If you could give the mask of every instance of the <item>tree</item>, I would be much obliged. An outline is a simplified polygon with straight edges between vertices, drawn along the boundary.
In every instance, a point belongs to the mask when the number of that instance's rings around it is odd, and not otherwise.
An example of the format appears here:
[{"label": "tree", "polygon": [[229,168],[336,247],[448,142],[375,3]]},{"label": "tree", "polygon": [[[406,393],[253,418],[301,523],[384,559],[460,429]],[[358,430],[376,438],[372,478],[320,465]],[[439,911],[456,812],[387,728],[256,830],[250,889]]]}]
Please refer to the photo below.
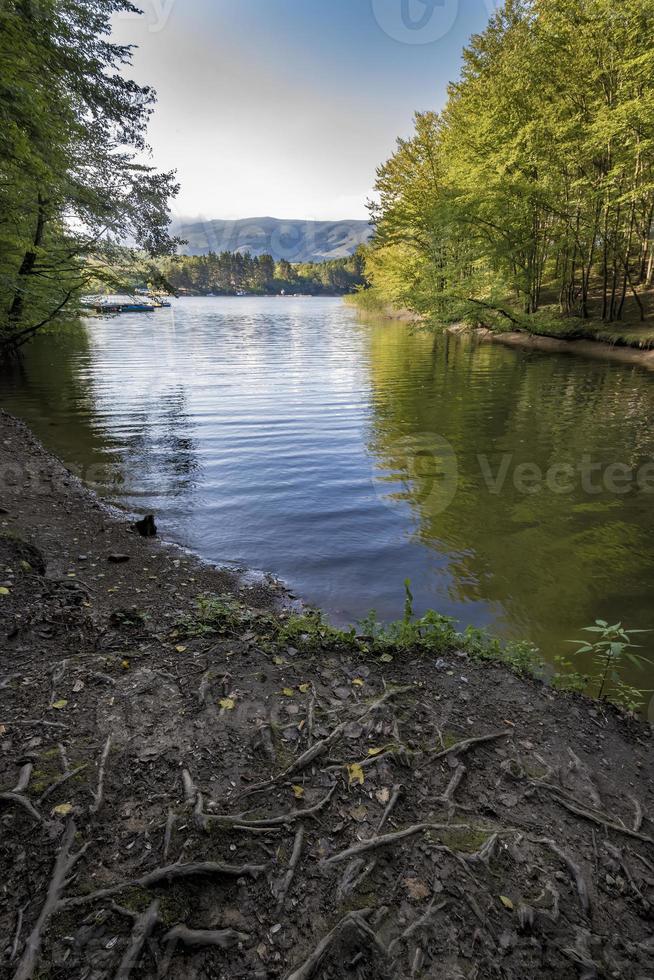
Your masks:
[{"label": "tree", "polygon": [[3,121],[0,136],[0,347],[5,355],[17,349],[38,330],[58,316],[75,314],[82,289],[93,278],[111,277],[118,245],[128,241],[148,255],[172,253],[178,243],[168,235],[168,199],[178,191],[173,173],[159,174],[143,161],[146,155],[145,130],[154,102],[154,92],[124,77],[122,71],[130,62],[131,49],[109,41],[111,16],[121,11],[138,12],[127,0],[7,0],[0,8],[0,55],[3,65],[0,106]]},{"label": "tree", "polygon": [[376,234],[366,258],[366,273],[381,301],[397,303],[443,318],[525,323],[547,303],[557,302],[560,313],[585,319],[594,314],[608,321],[621,318],[629,295],[643,317],[642,290],[654,280],[654,50],[649,42],[654,28],[654,9],[648,0],[628,0],[618,5],[608,0],[507,0],[483,33],[473,38],[464,53],[461,77],[451,88],[443,114],[418,113],[413,138],[399,141],[396,152],[377,172],[378,203],[370,207]]}]

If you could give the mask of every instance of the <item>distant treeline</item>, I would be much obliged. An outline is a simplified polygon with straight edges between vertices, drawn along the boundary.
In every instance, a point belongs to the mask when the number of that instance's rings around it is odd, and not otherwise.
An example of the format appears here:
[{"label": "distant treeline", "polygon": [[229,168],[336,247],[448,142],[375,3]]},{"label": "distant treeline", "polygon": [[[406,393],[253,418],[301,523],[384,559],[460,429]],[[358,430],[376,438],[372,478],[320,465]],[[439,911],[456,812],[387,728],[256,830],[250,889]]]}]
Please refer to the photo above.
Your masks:
[{"label": "distant treeline", "polygon": [[201,256],[178,256],[164,259],[157,263],[164,279],[175,291],[198,295],[275,294],[282,292],[316,295],[341,295],[352,292],[363,283],[364,255],[360,249],[350,257],[315,263],[292,264],[286,260],[275,261],[270,254],[254,256],[249,253],[231,252],[211,253]]}]

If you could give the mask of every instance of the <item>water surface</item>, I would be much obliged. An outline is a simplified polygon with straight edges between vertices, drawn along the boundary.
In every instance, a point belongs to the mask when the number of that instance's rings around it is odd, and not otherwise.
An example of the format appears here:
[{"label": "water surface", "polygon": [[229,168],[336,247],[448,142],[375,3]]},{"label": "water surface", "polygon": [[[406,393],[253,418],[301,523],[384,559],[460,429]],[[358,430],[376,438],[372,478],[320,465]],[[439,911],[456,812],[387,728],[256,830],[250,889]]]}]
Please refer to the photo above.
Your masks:
[{"label": "water surface", "polygon": [[[403,579],[411,578],[418,611],[433,607],[467,624],[486,625],[505,636],[532,638],[550,658],[569,651],[565,641],[596,618],[621,619],[633,627],[654,627],[654,529],[652,521],[653,481],[642,468],[654,459],[654,377],[631,367],[569,356],[520,351],[412,330],[404,324],[361,322],[341,300],[318,298],[200,298],[176,300],[171,310],[97,320],[36,341],[27,351],[22,367],[3,379],[0,404],[28,421],[48,446],[98,484],[103,495],[137,512],[154,512],[163,533],[212,560],[271,572],[341,622],[356,620],[374,607],[385,620],[402,614]],[[606,469],[617,462],[642,482],[619,485]],[[574,478],[551,467],[573,466]]]}]

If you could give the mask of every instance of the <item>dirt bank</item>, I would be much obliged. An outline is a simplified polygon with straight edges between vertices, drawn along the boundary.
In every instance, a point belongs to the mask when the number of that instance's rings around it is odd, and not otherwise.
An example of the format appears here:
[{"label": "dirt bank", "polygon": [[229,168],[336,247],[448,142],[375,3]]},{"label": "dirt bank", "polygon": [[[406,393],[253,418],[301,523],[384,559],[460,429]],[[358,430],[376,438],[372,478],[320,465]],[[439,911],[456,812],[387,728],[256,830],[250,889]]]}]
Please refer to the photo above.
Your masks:
[{"label": "dirt bank", "polygon": [[237,579],[138,535],[126,520],[108,513],[16,421],[0,413],[0,827],[0,976],[20,978],[339,978],[572,978],[615,977],[639,980],[654,976],[654,794],[651,729],[579,698],[559,696],[498,666],[476,664],[457,649],[444,654],[379,653],[364,641],[339,639],[326,628],[305,632],[274,612],[275,588],[241,589]]},{"label": "dirt bank", "polygon": [[472,333],[482,342],[498,343],[527,350],[538,350],[553,353],[574,354],[640,366],[648,370],[654,370],[654,350],[641,350],[629,347],[612,345],[606,342],[578,339],[563,339],[517,331],[498,333],[486,328],[471,328],[464,325],[454,325],[447,328],[447,332],[453,334]]}]

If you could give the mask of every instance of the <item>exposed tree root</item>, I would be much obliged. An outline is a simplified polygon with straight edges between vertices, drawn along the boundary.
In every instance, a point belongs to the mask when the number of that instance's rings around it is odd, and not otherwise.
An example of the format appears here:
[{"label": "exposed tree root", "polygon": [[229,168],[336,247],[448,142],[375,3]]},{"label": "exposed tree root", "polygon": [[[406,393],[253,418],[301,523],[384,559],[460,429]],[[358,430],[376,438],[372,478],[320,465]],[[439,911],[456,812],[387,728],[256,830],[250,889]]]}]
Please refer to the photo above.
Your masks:
[{"label": "exposed tree root", "polygon": [[438,831],[470,830],[469,825],[455,824],[441,824],[426,822],[414,825],[403,830],[371,838],[335,854],[324,860],[322,864],[326,866],[335,864],[375,849],[395,844],[405,839],[429,830]]},{"label": "exposed tree root", "polygon": [[0,793],[0,802],[14,803],[20,806],[28,812],[32,818],[36,820],[39,823],[43,823],[44,819],[41,815],[35,808],[31,802],[26,797],[19,793],[13,792]]},{"label": "exposed tree root", "polygon": [[33,764],[30,761],[21,767],[18,781],[12,792],[16,794],[22,794],[27,790],[31,777],[33,769]]},{"label": "exposed tree root", "polygon": [[[339,740],[350,723],[349,719],[338,724],[330,734],[307,749],[285,770],[271,779],[247,788],[242,795],[246,796],[267,788],[304,770],[314,761],[321,756]],[[388,690],[379,698],[369,705],[358,719],[359,722],[381,707],[390,699],[412,689],[407,687]]]},{"label": "exposed tree root", "polygon": [[82,906],[114,895],[131,888],[147,888],[193,877],[204,876],[255,877],[266,869],[266,865],[256,865],[248,864],[236,866],[217,862],[198,862],[186,864],[176,864],[157,869],[139,878],[124,881],[94,892],[62,899],[58,903],[58,908],[66,908]]},{"label": "exposed tree root", "polygon": [[143,913],[136,918],[128,947],[124,954],[115,976],[114,980],[129,980],[131,972],[137,965],[146,941],[152,933],[158,921],[158,917],[160,901],[156,898]]},{"label": "exposed tree root", "polygon": [[98,776],[98,782],[97,789],[94,794],[94,801],[90,809],[91,813],[98,814],[102,806],[104,798],[104,783],[106,763],[111,749],[112,741],[112,736],[109,734],[104,746],[100,761]]},{"label": "exposed tree root", "polygon": [[607,816],[596,814],[570,802],[559,796],[554,793],[551,795],[559,804],[572,813],[596,824],[625,835],[632,837],[650,845],[654,845],[654,839],[646,835],[619,824],[613,822]]},{"label": "exposed tree root", "polygon": [[311,807],[300,810],[294,810],[278,816],[253,820],[248,819],[246,813],[231,815],[213,815],[201,814],[202,827],[205,829],[212,824],[229,828],[241,830],[256,830],[261,829],[283,827],[308,817],[314,817],[329,804],[337,788],[336,782],[324,798]]},{"label": "exposed tree root", "polygon": [[[374,857],[365,868],[365,859],[357,857],[350,862],[345,870],[337,891],[337,898],[340,903],[356,890],[372,872],[377,864]],[[403,788],[401,784],[396,784],[393,788],[392,794],[375,832],[375,836],[378,837],[395,807],[398,801]]]},{"label": "exposed tree root", "polygon": [[169,809],[166,822],[163,841],[162,855],[164,862],[167,861],[173,832],[176,819],[176,815],[172,809]]},{"label": "exposed tree root", "polygon": [[401,943],[407,941],[417,932],[426,927],[434,916],[440,911],[447,906],[448,901],[442,901],[436,906],[436,898],[434,897],[423,915],[413,923],[399,936],[394,939],[388,946],[388,952],[390,956],[393,956],[396,950]]},{"label": "exposed tree root", "polygon": [[164,942],[180,942],[187,947],[194,948],[213,946],[223,949],[228,949],[241,942],[247,942],[251,937],[247,934],[241,933],[232,929],[218,930],[192,930],[183,925],[176,925],[164,936]]},{"label": "exposed tree root", "polygon": [[513,738],[513,733],[509,731],[498,731],[487,735],[472,737],[458,742],[447,748],[440,750],[435,750],[429,753],[430,760],[433,761],[452,755],[457,756],[464,754],[479,745],[504,738]]},{"label": "exposed tree root", "polygon": [[277,914],[283,911],[284,906],[289,889],[293,880],[298,863],[301,855],[304,838],[304,825],[300,824],[296,832],[293,849],[287,870],[280,884],[277,899]]},{"label": "exposed tree root", "polygon": [[579,897],[581,907],[585,914],[589,916],[591,909],[591,900],[588,885],[580,867],[571,857],[568,853],[561,849],[553,840],[546,838],[541,838],[534,842],[548,846],[566,865],[574,880]]},{"label": "exposed tree root", "polygon": [[88,768],[88,764],[83,764],[74,770],[65,772],[61,777],[51,784],[46,789],[40,796],[38,801],[40,804],[56,791],[59,787]]},{"label": "exposed tree root", "polygon": [[78,852],[71,853],[70,849],[74,839],[76,831],[75,823],[71,820],[66,827],[55,863],[46,898],[38,918],[26,942],[25,948],[14,976],[14,980],[31,980],[37,965],[43,934],[52,915],[60,905],[60,895],[75,864],[88,848],[88,843],[82,846]]},{"label": "exposed tree root", "polygon": [[369,940],[382,954],[386,956],[386,951],[366,921],[371,913],[371,909],[349,912],[339,922],[317,945],[305,962],[299,967],[286,976],[286,980],[308,980],[317,970],[333,942],[348,928],[352,927],[362,936]]}]

